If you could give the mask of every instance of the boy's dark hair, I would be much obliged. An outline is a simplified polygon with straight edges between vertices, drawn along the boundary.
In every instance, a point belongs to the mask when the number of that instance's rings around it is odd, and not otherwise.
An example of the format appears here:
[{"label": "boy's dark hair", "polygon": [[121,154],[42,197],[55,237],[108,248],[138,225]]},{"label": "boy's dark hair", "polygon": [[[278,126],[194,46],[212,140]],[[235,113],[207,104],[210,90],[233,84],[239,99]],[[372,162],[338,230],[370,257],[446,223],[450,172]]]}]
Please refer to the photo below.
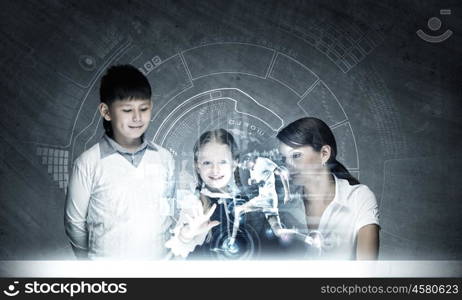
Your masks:
[{"label": "boy's dark hair", "polygon": [[[114,101],[119,100],[146,99],[151,99],[151,87],[149,82],[143,73],[133,66],[131,65],[117,65],[109,68],[101,80],[100,91],[100,101],[110,106]],[[103,124],[106,134],[112,137],[112,128],[110,122],[103,119]]]}]

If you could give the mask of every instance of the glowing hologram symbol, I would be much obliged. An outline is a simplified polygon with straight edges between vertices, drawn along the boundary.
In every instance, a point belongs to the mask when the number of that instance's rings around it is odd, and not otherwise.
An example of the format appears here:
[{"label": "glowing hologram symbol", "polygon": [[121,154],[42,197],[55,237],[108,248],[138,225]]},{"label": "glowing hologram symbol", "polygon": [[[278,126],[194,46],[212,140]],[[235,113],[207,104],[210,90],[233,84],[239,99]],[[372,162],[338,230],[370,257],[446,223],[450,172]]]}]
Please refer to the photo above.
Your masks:
[{"label": "glowing hologram symbol", "polygon": [[301,97],[306,94],[309,90],[313,88],[315,84],[319,81],[319,77],[312,71],[306,66],[293,58],[289,56],[282,53],[277,53],[276,57],[275,58],[275,62],[272,62],[271,68],[274,68],[274,64],[279,60],[285,59],[286,61],[291,63],[295,66],[297,66],[304,70],[305,74],[309,74],[309,76],[314,78],[309,78],[311,79],[308,86],[306,86],[303,92],[297,91],[299,92],[296,91],[294,87],[290,86],[289,82],[285,82],[280,78],[275,77],[273,73],[268,74],[268,78],[270,78],[275,81],[284,86],[291,91],[296,95],[299,97]]},{"label": "glowing hologram symbol", "polygon": [[[326,249],[326,239],[320,231],[316,230],[312,230],[307,234],[302,233],[298,230],[294,228],[290,229],[283,228],[279,230],[279,236],[282,242],[289,242],[295,239],[299,240],[303,242],[310,247],[312,254],[315,254],[320,257],[323,249]],[[314,253],[313,252],[314,249]]]},{"label": "glowing hologram symbol", "polygon": [[15,285],[19,283],[18,281],[14,281],[14,284],[10,284],[8,287],[8,290],[4,290],[3,293],[8,296],[10,297],[15,296],[19,294],[19,290],[14,291],[15,287]]},{"label": "glowing hologram symbol", "polygon": [[278,196],[275,186],[275,175],[280,176],[284,189],[284,204],[290,200],[289,185],[289,177],[287,169],[278,165],[268,158],[251,156],[253,154],[248,154],[238,166],[242,169],[248,169],[250,172],[249,185],[258,185],[258,195],[241,205],[234,206],[234,219],[232,235],[226,240],[221,249],[231,255],[240,251],[240,247],[236,242],[236,238],[238,234],[240,225],[240,219],[243,214],[256,211],[260,211],[264,213],[273,233],[283,242],[289,242],[294,239],[300,240],[310,247],[319,257],[322,253],[322,249],[325,243],[322,233],[316,230],[310,231],[308,235],[301,233],[296,229],[291,229],[283,228],[279,217],[278,202]]},{"label": "glowing hologram symbol", "polygon": [[[452,31],[448,29],[443,33],[439,35],[436,36],[430,35],[426,33],[421,29],[420,29],[416,31],[416,33],[422,40],[432,43],[439,43],[444,41],[448,39],[453,33]],[[441,27],[442,22],[439,18],[435,17],[431,17],[428,21],[427,25],[430,30],[435,31],[439,30]],[[449,15],[451,14],[451,10],[449,9],[444,9],[440,10],[440,15]]]},{"label": "glowing hologram symbol", "polygon": [[439,43],[444,41],[450,37],[453,33],[450,29],[446,30],[443,34],[436,36],[432,36],[427,34],[422,30],[420,29],[416,32],[419,37],[424,40],[431,43]]},{"label": "glowing hologram symbol", "polygon": [[356,163],[357,167],[352,169],[359,170],[359,157],[358,148],[352,126],[349,121],[346,113],[341,103],[337,97],[325,82],[321,80],[317,80],[313,85],[300,99],[297,103],[298,107],[308,116],[312,116],[302,104],[305,99],[313,90],[319,86],[325,88],[334,101],[340,108],[344,115],[344,119],[340,120],[336,123],[328,126],[333,130],[339,127],[344,125],[348,127],[351,132],[352,137],[355,150],[356,158]]},{"label": "glowing hologram symbol", "polygon": [[69,163],[69,151],[61,149],[41,147],[37,147],[37,152],[36,153],[41,159],[42,165],[47,166],[48,174],[52,176],[54,181],[58,183],[60,188],[64,190],[65,194],[67,192],[67,188],[69,177],[68,167]]},{"label": "glowing hologram symbol", "polygon": [[268,158],[260,157],[253,159],[251,157],[247,156],[242,163],[240,163],[239,167],[250,171],[249,185],[258,184],[258,195],[245,203],[245,204],[234,207],[234,219],[233,232],[229,241],[229,246],[231,249],[235,242],[240,223],[240,219],[243,214],[255,211],[259,211],[263,212],[276,236],[279,236],[279,231],[283,228],[279,219],[278,202],[278,197],[275,186],[275,175],[279,175],[283,184],[285,194],[284,197],[284,203],[289,202],[289,180],[288,171],[283,167],[281,167]]},{"label": "glowing hologram symbol", "polygon": [[[185,74],[186,84],[172,90],[171,94],[157,95],[163,99],[168,95],[168,100],[160,102],[161,108],[157,109],[151,120],[156,120],[163,124],[154,131],[155,136],[151,140],[164,144],[169,138],[169,134],[173,132],[172,128],[183,120],[179,115],[183,117],[191,115],[192,110],[203,105],[219,103],[224,100],[228,102],[233,101],[235,111],[242,115],[246,115],[258,120],[266,125],[275,133],[285,125],[281,114],[264,99],[256,99],[248,94],[241,88],[221,88],[213,84],[209,91],[192,91],[197,79],[201,79],[219,74],[233,73],[242,74],[269,81],[273,86],[275,82],[282,83],[282,87],[286,88],[302,99],[311,92],[313,88],[324,82],[307,66],[291,56],[270,47],[252,43],[242,42],[216,42],[214,43],[205,43],[185,50],[181,50],[169,57],[162,59],[155,56],[151,59],[154,69],[143,69],[148,73],[170,62],[175,64]],[[131,63],[144,68],[142,63],[136,64],[136,60],[144,50],[133,44],[133,40],[129,38],[121,43],[110,57],[105,60],[102,65],[94,70],[95,74],[87,85],[83,86],[62,74],[61,75],[79,87],[87,90],[82,96],[82,100],[77,112],[68,144],[64,147],[70,147],[69,163],[71,163],[82,148],[85,150],[101,128],[99,113],[96,108],[91,119],[82,117],[83,108],[90,103],[91,94],[95,89],[97,80],[108,66],[122,56],[129,56],[133,52]],[[240,68],[213,68],[198,72],[191,57],[192,51],[201,48],[206,48],[214,45],[218,47],[224,47],[220,53],[227,55],[226,50],[228,46],[243,46],[239,49],[251,49],[251,52],[241,52],[252,54],[256,59],[260,53],[265,54],[258,69]],[[275,76],[274,69],[283,58],[311,74],[317,79],[307,84],[308,89],[298,89],[283,78]],[[339,123],[330,126],[334,128],[344,123]],[[238,58],[236,66],[242,66]],[[344,109],[334,95],[337,104]],[[347,126],[351,127],[346,118],[342,122],[347,122]],[[309,109],[304,108],[307,115],[310,113]],[[302,106],[302,101],[298,101],[298,107]],[[176,109],[178,104],[182,105],[180,110]],[[189,115],[182,114],[187,109]],[[358,151],[355,140],[356,157]],[[330,91],[329,86],[325,87]],[[199,83],[198,88],[202,88]]]},{"label": "glowing hologram symbol", "polygon": [[217,237],[211,239],[215,241],[210,248],[210,253],[214,258],[222,260],[244,260],[253,258],[259,254],[260,250],[260,245],[259,236],[251,226],[244,225],[240,229],[237,235],[235,243],[231,245],[229,241],[231,237],[228,233],[223,231],[218,233]]},{"label": "glowing hologram symbol", "polygon": [[178,54],[185,69],[185,71],[187,74],[189,80],[193,85],[193,80],[190,69],[188,65],[184,56],[183,52],[182,52]]},{"label": "glowing hologram symbol", "polygon": [[[280,130],[284,125],[284,121],[279,115],[269,108],[261,104],[248,94],[241,90],[236,88],[222,88],[220,89],[215,89],[200,93],[188,99],[183,102],[170,112],[168,116],[162,122],[153,139],[154,140],[160,140],[161,145],[164,143],[168,132],[175,127],[176,123],[184,116],[196,108],[206,103],[224,99],[234,102],[234,110],[238,113],[250,116],[260,121],[276,132]],[[256,108],[255,111],[263,111],[267,112],[265,115],[265,119],[263,119],[258,116],[244,112],[240,107],[242,102],[249,106]],[[160,138],[159,134],[164,131],[164,135]],[[182,113],[176,117],[175,115],[180,112]],[[167,126],[167,130],[161,130]]]},{"label": "glowing hologram symbol", "polygon": [[271,59],[270,63],[266,72],[265,79],[268,78],[272,71],[275,63],[276,62],[277,54],[279,54],[275,51],[273,51],[273,55]]},{"label": "glowing hologram symbol", "polygon": [[[272,62],[272,58],[274,58],[276,52],[275,50],[265,46],[250,43],[242,42],[214,42],[201,45],[187,49],[181,52],[181,54],[184,58],[184,62],[185,66],[188,70],[190,77],[191,81],[210,76],[222,74],[243,74],[256,77],[263,79],[267,79],[268,70],[271,66]],[[269,66],[263,70],[249,70],[237,68],[232,70],[217,70],[210,72],[196,72],[197,74],[191,75],[189,66],[186,61],[192,61],[184,56],[189,56],[191,53],[204,50],[212,47],[218,49],[217,47],[227,47],[229,46],[234,47],[239,46],[241,54],[245,52],[245,50],[252,49],[258,49],[260,52],[260,56],[267,56],[268,60],[267,65]],[[222,53],[229,53],[227,50]],[[228,48],[225,49],[229,50]]]}]

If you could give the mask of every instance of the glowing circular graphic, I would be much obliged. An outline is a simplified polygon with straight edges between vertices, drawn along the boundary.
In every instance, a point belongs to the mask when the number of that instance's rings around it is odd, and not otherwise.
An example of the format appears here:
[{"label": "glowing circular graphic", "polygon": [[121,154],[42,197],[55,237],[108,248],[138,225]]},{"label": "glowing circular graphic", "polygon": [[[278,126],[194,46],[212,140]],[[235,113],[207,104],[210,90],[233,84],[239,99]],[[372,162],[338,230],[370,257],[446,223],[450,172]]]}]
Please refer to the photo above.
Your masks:
[{"label": "glowing circular graphic", "polygon": [[440,29],[442,24],[440,19],[436,17],[431,17],[428,21],[428,26],[431,30],[435,31]]},{"label": "glowing circular graphic", "polygon": [[243,260],[254,259],[258,257],[261,251],[259,238],[255,231],[249,226],[241,226],[236,238],[235,244],[229,245],[230,237],[226,231],[216,231],[211,240],[215,242],[210,245],[210,256],[215,259],[222,260]]},{"label": "glowing circular graphic", "polygon": [[247,201],[244,199],[237,198],[233,201],[229,201],[228,206],[227,204],[227,209],[229,212],[233,212],[235,207],[235,206],[239,206],[244,204]]},{"label": "glowing circular graphic", "polygon": [[[304,116],[313,116],[323,119],[331,128],[336,136],[338,147],[338,157],[354,175],[359,176],[359,158],[354,133],[347,116],[337,97],[320,77],[296,59],[275,50],[263,46],[246,43],[214,43],[188,49],[161,61],[156,57],[157,66],[143,71],[155,85],[154,105],[152,123],[146,135],[156,142],[174,153],[178,161],[190,176],[194,175],[190,161],[192,156],[192,146],[201,133],[207,130],[218,128],[225,128],[235,136],[243,153],[250,151],[270,151],[278,145],[274,135],[292,120]],[[95,108],[93,118],[77,114],[72,138],[71,161],[90,146],[99,140],[97,129],[103,129],[98,112]],[[82,103],[96,108],[97,100]],[[82,60],[86,61],[87,57],[82,56]],[[97,92],[97,85],[92,88]]]},{"label": "glowing circular graphic", "polygon": [[[148,61],[139,63],[140,68],[154,85],[154,104],[152,122],[145,136],[174,153],[179,173],[177,187],[188,188],[195,177],[192,147],[201,134],[208,130],[223,128],[232,133],[239,145],[242,154],[251,152],[258,156],[267,155],[278,148],[275,136],[279,130],[295,119],[306,116],[318,117],[328,124],[336,136],[338,148],[338,158],[351,171],[354,176],[359,177],[359,157],[354,134],[348,118],[339,100],[325,82],[307,66],[294,58],[273,49],[256,44],[223,42],[203,45],[185,50],[164,60],[156,56]],[[236,247],[232,248],[226,246],[227,233],[221,233],[211,251],[212,257],[219,259],[248,259],[259,254],[260,241],[255,231],[250,228],[243,227],[239,232]],[[98,112],[96,111],[89,124],[88,118],[77,118],[76,123],[85,122],[77,126],[73,135],[71,159],[76,157],[100,138],[96,131],[102,128]],[[92,62],[86,57],[82,59],[83,64]]]},{"label": "glowing circular graphic", "polygon": [[79,63],[82,68],[87,71],[93,71],[96,67],[96,63],[95,58],[92,57],[87,55],[81,55],[79,59]]},{"label": "glowing circular graphic", "polygon": [[[191,160],[192,154],[191,147],[202,132],[217,128],[225,128],[235,136],[243,152],[252,151],[268,151],[276,147],[277,142],[274,137],[278,131],[288,123],[285,118],[303,117],[307,115],[321,118],[330,126],[336,136],[339,147],[338,157],[357,177],[359,173],[359,162],[354,134],[347,117],[339,101],[323,80],[307,67],[293,58],[269,48],[247,43],[216,43],[188,49],[163,61],[148,74],[152,82],[157,82],[159,87],[170,86],[167,90],[161,92],[161,96],[154,100],[158,105],[152,120],[154,125],[149,129],[154,141],[175,153],[179,161]],[[181,171],[193,175],[191,164],[183,164],[190,167]],[[176,87],[171,82],[172,77],[177,80]],[[239,53],[239,59],[234,59],[234,53]]]}]

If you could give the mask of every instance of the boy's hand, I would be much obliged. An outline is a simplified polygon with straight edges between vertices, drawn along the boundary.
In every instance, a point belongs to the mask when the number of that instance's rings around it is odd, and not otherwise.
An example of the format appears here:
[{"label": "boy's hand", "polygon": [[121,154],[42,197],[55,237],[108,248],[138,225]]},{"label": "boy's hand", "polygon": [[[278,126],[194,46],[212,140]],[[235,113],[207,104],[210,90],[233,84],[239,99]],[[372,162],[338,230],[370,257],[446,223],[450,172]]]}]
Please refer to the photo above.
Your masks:
[{"label": "boy's hand", "polygon": [[207,232],[212,228],[220,224],[220,221],[210,221],[210,218],[213,214],[216,208],[216,204],[214,203],[207,213],[204,214],[202,209],[195,211],[193,216],[185,215],[186,223],[184,227],[180,230],[181,240],[186,242],[190,241],[197,236]]}]

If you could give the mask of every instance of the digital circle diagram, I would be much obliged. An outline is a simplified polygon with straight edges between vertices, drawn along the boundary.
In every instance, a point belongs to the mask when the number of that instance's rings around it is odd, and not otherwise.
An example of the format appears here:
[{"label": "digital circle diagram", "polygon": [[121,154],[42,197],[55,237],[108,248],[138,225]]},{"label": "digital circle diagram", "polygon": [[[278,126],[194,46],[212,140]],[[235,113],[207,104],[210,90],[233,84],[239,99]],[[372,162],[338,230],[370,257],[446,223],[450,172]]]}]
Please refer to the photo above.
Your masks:
[{"label": "digital circle diagram", "polygon": [[305,116],[314,116],[323,119],[333,130],[339,145],[339,158],[352,172],[359,172],[358,154],[353,131],[340,102],[324,81],[308,67],[288,55],[260,45],[233,42],[207,44],[185,50],[165,60],[150,71],[144,70],[147,75],[157,88],[161,90],[154,98],[154,110],[152,122],[148,135],[157,143],[171,150],[180,161],[192,159],[192,147],[202,132],[218,128],[228,129],[236,138],[243,153],[257,151],[261,152],[270,151],[278,145],[275,136],[279,130],[295,119]]},{"label": "digital circle diagram", "polygon": [[[278,50],[257,44],[236,42],[221,42],[202,45],[181,51],[163,60],[154,55],[147,61],[132,60],[134,65],[148,77],[153,89],[153,113],[150,125],[145,137],[169,150],[175,157],[178,172],[177,189],[191,189],[194,185],[196,176],[193,161],[193,146],[203,132],[219,128],[224,128],[233,134],[243,155],[251,152],[265,156],[277,149],[278,142],[275,137],[278,131],[296,119],[307,116],[317,117],[325,121],[333,131],[337,141],[338,149],[337,157],[350,171],[354,176],[359,177],[359,157],[353,129],[340,101],[320,75],[314,73],[310,68],[293,57]],[[95,105],[93,118],[86,118],[87,123],[75,127],[84,129],[73,133],[74,139],[71,152],[73,159],[98,141],[102,125],[95,101],[88,101],[85,105]],[[256,256],[259,249],[250,247],[238,255],[222,256],[221,252],[211,251],[220,259],[245,259]],[[258,235],[249,240],[245,245],[259,245]],[[95,98],[97,88],[95,84],[92,91]]]},{"label": "digital circle diagram", "polygon": [[[314,73],[310,68],[294,58],[280,51],[264,46],[250,43],[230,42],[204,44],[181,51],[163,60],[154,55],[146,62],[138,62],[135,56],[134,63],[149,79],[153,87],[153,111],[152,122],[145,136],[171,151],[176,157],[180,171],[179,186],[188,185],[194,177],[192,165],[192,149],[195,142],[204,131],[223,128],[231,132],[236,139],[243,154],[254,151],[262,153],[275,150],[277,146],[276,134],[281,129],[296,119],[306,116],[318,117],[326,122],[333,131],[337,140],[338,150],[337,156],[354,175],[359,177],[359,157],[353,129],[340,101],[319,74]],[[86,122],[75,127],[83,130],[72,132],[73,138],[70,157],[74,159],[98,140],[97,130],[102,130],[101,121],[96,109],[97,101],[86,101],[84,105],[94,105],[92,118],[76,116],[76,122]],[[96,85],[94,85],[92,94],[96,97]]]}]

